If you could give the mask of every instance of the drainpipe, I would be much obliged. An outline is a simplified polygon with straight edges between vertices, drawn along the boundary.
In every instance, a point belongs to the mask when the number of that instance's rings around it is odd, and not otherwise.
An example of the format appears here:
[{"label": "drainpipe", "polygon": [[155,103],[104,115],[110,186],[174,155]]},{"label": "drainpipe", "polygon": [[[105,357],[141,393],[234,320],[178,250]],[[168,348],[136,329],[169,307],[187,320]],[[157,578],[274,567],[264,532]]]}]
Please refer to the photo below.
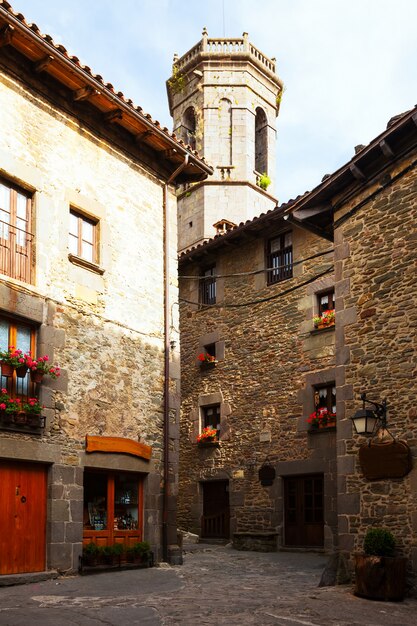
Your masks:
[{"label": "drainpipe", "polygon": [[163,196],[164,240],[164,345],[164,432],[163,436],[164,442],[164,461],[163,482],[164,486],[163,497],[162,530],[162,540],[163,560],[167,563],[168,557],[168,490],[169,468],[169,369],[170,347],[170,322],[169,291],[169,238],[170,234],[169,223],[168,198],[168,190],[169,186],[188,163],[189,155],[185,154],[183,162],[171,175],[164,185]]}]

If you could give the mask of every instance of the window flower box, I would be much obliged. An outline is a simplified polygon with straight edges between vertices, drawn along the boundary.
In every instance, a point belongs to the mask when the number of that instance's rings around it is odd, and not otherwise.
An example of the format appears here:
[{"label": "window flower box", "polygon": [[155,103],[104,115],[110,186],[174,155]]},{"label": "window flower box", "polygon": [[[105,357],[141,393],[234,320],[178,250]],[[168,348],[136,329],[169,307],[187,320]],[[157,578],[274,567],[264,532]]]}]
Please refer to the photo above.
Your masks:
[{"label": "window flower box", "polygon": [[313,318],[314,325],[315,329],[321,329],[330,327],[335,325],[335,312],[332,308],[332,310],[328,310],[323,312],[321,316],[317,316]]},{"label": "window flower box", "polygon": [[218,433],[217,429],[212,428],[208,427],[205,427],[197,438],[197,444],[201,447],[206,447],[215,446],[219,444],[218,437]]},{"label": "window flower box", "polygon": [[326,429],[336,427],[336,414],[331,412],[326,408],[320,408],[315,411],[311,413],[307,421],[311,428],[311,430],[315,430]]},{"label": "window flower box", "polygon": [[198,358],[200,365],[200,369],[203,370],[207,370],[214,369],[216,366],[218,362],[215,358],[215,357],[207,353],[201,353],[198,357]]}]

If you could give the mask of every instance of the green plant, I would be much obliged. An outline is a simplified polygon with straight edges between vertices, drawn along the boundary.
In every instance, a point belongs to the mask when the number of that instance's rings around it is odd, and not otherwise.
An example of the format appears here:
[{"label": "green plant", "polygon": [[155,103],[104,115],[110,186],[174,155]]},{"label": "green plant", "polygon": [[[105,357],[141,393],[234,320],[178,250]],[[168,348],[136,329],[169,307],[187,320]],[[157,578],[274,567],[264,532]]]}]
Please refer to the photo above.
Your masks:
[{"label": "green plant", "polygon": [[271,179],[264,171],[259,178],[259,182],[258,183],[261,188],[261,189],[266,190],[271,183]]},{"label": "green plant", "polygon": [[96,557],[98,556],[100,552],[100,548],[93,542],[91,542],[83,546],[83,555],[85,556]]},{"label": "green plant", "polygon": [[41,412],[44,407],[45,409],[44,405],[40,404],[40,403],[37,398],[29,398],[27,402],[23,403],[22,408],[22,409],[25,413],[30,414],[40,415]]},{"label": "green plant", "polygon": [[364,550],[367,555],[374,556],[390,556],[393,554],[395,547],[395,540],[393,534],[388,530],[381,528],[371,528],[366,533],[364,541]]},{"label": "green plant", "polygon": [[6,350],[0,352],[0,361],[4,363],[12,366],[15,368],[26,364],[27,358],[30,358],[30,352],[24,354],[21,349],[17,349],[13,346],[11,346]]},{"label": "green plant", "polygon": [[174,66],[173,69],[172,77],[168,80],[168,84],[170,88],[173,92],[175,94],[181,93],[184,89],[186,85],[186,80],[184,75],[180,71],[177,66]]}]

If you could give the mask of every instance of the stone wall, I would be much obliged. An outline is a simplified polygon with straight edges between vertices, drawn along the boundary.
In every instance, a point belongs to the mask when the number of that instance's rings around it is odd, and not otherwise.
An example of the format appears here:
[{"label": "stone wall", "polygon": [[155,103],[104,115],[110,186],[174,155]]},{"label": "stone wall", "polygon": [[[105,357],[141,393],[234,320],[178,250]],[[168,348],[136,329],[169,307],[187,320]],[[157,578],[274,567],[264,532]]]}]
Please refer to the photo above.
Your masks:
[{"label": "stone wall", "polygon": [[[63,374],[56,382],[45,378],[40,397],[45,406],[46,428],[41,436],[0,433],[2,457],[34,460],[49,464],[48,536],[48,566],[67,571],[77,567],[82,538],[82,475],[84,466],[139,472],[145,477],[145,539],[152,542],[156,558],[160,558],[161,506],[161,481],[163,450],[163,384],[164,380],[163,177],[158,175],[158,169],[133,156],[129,145],[124,146],[122,137],[113,142],[112,133],[77,118],[69,105],[62,107],[35,77],[30,87],[7,72],[1,74],[0,97],[3,124],[0,139],[0,175],[25,189],[32,195],[35,279],[31,286],[3,276],[0,287],[0,310],[30,323],[37,329],[37,351],[60,365]],[[169,488],[171,500],[175,498],[178,486],[175,478],[178,454],[179,384],[178,357],[178,314],[173,304],[177,299],[176,258],[176,198],[171,188],[167,208],[170,218],[170,282],[171,338],[173,342],[172,391],[170,473],[172,483]],[[99,268],[88,269],[72,263],[68,255],[69,212],[71,207],[97,219],[99,224]],[[152,462],[120,455],[85,455],[85,434],[117,436],[142,441],[152,447]],[[175,508],[171,501],[169,523],[175,527]]]},{"label": "stone wall", "polygon": [[338,430],[339,516],[340,548],[350,553],[363,549],[364,532],[371,526],[384,526],[394,533],[399,551],[411,558],[413,569],[417,570],[416,534],[417,506],[416,500],[417,472],[415,467],[406,478],[366,481],[358,463],[358,449],[363,440],[352,434],[350,418],[361,405],[360,394],[366,390],[369,399],[378,402],[387,399],[389,429],[392,435],[406,441],[411,448],[415,464],[417,438],[416,421],[417,391],[415,383],[417,368],[416,328],[417,324],[416,297],[416,208],[417,178],[415,168],[409,166],[415,154],[391,170],[384,178],[343,204],[336,214],[335,258],[337,326],[336,335],[342,390],[338,404],[338,415],[342,421]]},{"label": "stone wall", "polygon": [[[272,227],[252,240],[241,240],[238,245],[219,248],[218,252],[206,255],[203,262],[215,261],[218,276],[248,272],[248,275],[218,278],[218,306],[203,308],[188,303],[198,301],[197,280],[180,279],[182,362],[182,398],[179,517],[181,526],[199,534],[202,505],[201,484],[208,480],[228,479],[231,513],[231,532],[283,531],[283,476],[322,473],[325,481],[326,548],[331,550],[336,523],[336,454],[334,433],[325,431],[315,436],[308,433],[307,417],[314,407],[312,385],[335,378],[334,330],[320,334],[314,331],[312,319],[315,308],[316,292],[332,285],[332,254],[300,263],[302,259],[321,251],[332,250],[332,245],[296,228],[293,232],[294,278],[267,287],[264,271],[265,240],[274,233]],[[220,403],[221,415],[220,447],[199,449],[195,441],[201,429],[200,407],[214,402]],[[215,342],[218,363],[215,369],[202,373],[197,358],[204,346]],[[267,458],[277,469],[277,477],[272,487],[261,487],[257,471]],[[199,262],[192,261],[180,264],[180,275],[199,275]],[[273,226],[282,228],[283,223],[278,221]]]}]

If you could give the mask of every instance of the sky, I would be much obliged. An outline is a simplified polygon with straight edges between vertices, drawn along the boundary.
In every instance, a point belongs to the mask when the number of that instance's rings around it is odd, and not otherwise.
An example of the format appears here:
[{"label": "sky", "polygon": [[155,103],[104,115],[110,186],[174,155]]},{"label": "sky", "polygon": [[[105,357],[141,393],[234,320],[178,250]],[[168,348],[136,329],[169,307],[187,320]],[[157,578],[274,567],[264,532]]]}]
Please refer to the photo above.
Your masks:
[{"label": "sky", "polygon": [[277,58],[277,72],[286,88],[277,121],[277,169],[275,173],[275,189],[280,203],[314,188],[326,174],[330,174],[350,160],[356,145],[368,143],[385,129],[390,118],[417,105],[417,2],[412,0],[264,0],[260,3],[252,0],[68,0],[10,0],[14,12],[21,12],[29,23],[35,22],[43,34],[49,34],[87,65],[163,125],[172,128],[164,82],[171,76],[173,53],[182,55],[200,40],[203,27],[207,28],[209,37],[240,37],[244,31],[249,32],[249,40],[268,57]]}]

